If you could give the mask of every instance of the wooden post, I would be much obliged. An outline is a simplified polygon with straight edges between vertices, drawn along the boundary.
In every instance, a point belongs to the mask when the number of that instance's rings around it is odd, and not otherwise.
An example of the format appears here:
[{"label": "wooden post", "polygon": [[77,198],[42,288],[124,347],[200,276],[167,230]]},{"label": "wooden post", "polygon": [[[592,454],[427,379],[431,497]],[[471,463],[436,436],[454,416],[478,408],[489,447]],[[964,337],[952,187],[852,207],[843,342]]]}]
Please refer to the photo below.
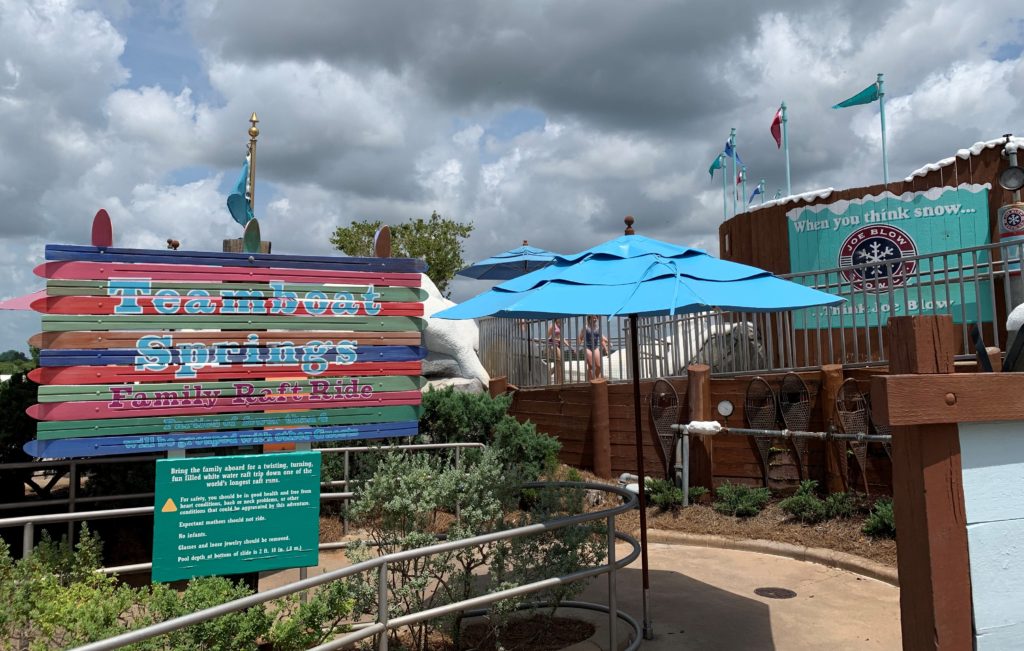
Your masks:
[{"label": "wooden post", "polygon": [[[906,404],[898,408],[887,384],[894,380],[905,380],[907,374],[928,374],[936,376],[954,373],[955,336],[951,317],[947,316],[892,317],[888,323],[888,345],[891,375],[873,378],[871,403],[882,406],[879,416],[887,422],[903,420],[903,424],[893,423],[893,493],[897,540],[903,649],[907,651],[971,649],[973,644],[971,592],[966,523],[958,430],[955,422],[910,424],[904,419],[894,418],[894,409],[905,410]],[[944,391],[934,382],[924,388],[927,395],[941,390],[946,404],[957,403],[957,394]]]},{"label": "wooden post", "polygon": [[[688,384],[687,389],[690,421],[712,421],[710,366],[703,364],[694,364],[687,367]],[[713,436],[691,436],[690,470],[690,485],[695,486],[703,486],[711,492],[714,488],[713,482],[714,472]]]},{"label": "wooden post", "polygon": [[509,386],[507,381],[507,377],[503,376],[490,378],[489,385],[489,393],[492,398],[494,398],[507,392]]},{"label": "wooden post", "polygon": [[593,437],[593,472],[601,478],[612,478],[612,472],[610,438],[610,417],[607,379],[601,378],[590,381],[591,395],[591,429]]},{"label": "wooden post", "polygon": [[[826,441],[825,446],[825,485],[829,493],[844,492],[848,489],[848,461],[846,453],[846,443],[842,441]],[[823,411],[824,421],[827,427],[831,426],[833,432],[838,429],[835,419],[835,403],[840,387],[844,380],[842,366],[833,364],[821,366],[821,387],[819,399]]]}]

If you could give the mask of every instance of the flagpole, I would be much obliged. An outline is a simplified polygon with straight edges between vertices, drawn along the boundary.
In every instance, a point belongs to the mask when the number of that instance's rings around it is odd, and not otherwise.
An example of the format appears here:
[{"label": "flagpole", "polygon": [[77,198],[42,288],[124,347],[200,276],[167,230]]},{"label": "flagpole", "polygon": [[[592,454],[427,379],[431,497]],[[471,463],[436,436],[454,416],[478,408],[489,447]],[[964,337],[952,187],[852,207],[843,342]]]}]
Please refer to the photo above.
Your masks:
[{"label": "flagpole", "polygon": [[[729,140],[732,149],[731,162],[731,173],[730,177],[734,188],[735,186],[736,172],[736,128],[731,128]],[[737,213],[737,204],[735,196],[735,192],[733,192],[732,209],[732,213],[735,217]]]},{"label": "flagpole", "polygon": [[888,168],[886,144],[886,132],[884,102],[883,77],[883,73],[877,73],[877,82],[880,110],[881,136],[883,167],[883,179],[884,185],[888,185]]},{"label": "flagpole", "polygon": [[788,142],[787,109],[786,103],[783,101],[781,104],[781,120],[783,143],[783,147],[785,155],[786,186],[787,196],[792,195],[791,182],[790,157]]},{"label": "flagpole", "polygon": [[256,113],[254,111],[249,119],[251,126],[248,131],[250,137],[249,146],[249,204],[255,218],[255,204],[254,200],[255,186],[256,154],[256,148],[257,138],[260,132],[256,125],[259,121]]},{"label": "flagpole", "polygon": [[720,152],[719,159],[723,174],[722,174],[723,208],[723,221],[728,220],[728,201],[727,196],[726,173],[727,168],[725,160],[725,154]]},{"label": "flagpole", "polygon": [[741,180],[741,197],[746,198],[747,196],[746,190],[747,186],[746,182],[747,178],[747,169],[744,164],[741,168],[740,176]]},{"label": "flagpole", "polygon": [[766,185],[765,178],[761,178],[758,187],[760,191],[760,202],[762,206],[765,201]]}]

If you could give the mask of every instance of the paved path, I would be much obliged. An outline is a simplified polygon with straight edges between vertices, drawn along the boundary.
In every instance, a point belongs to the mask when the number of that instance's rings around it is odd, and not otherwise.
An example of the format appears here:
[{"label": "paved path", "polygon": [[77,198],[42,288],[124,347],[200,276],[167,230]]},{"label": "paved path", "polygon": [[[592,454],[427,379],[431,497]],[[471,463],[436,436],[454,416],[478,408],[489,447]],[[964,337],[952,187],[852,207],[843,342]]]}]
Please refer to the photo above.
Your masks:
[{"label": "paved path", "polygon": [[[821,565],[752,552],[650,543],[651,582],[650,603],[655,638],[640,645],[643,650],[760,651],[845,651],[900,650],[899,589],[885,583]],[[641,617],[641,575],[639,559],[618,574],[618,605],[639,621]],[[607,648],[606,616],[591,612],[586,618],[599,626],[593,644],[581,645],[581,649]],[[259,586],[264,590],[298,579],[298,570],[264,573]],[[606,577],[597,578],[580,599],[607,604]],[[310,574],[347,565],[342,552],[321,553],[321,566]],[[753,590],[762,587],[784,588],[798,593],[793,599],[773,599],[756,595]],[[628,549],[621,545],[618,554],[625,554]]]}]

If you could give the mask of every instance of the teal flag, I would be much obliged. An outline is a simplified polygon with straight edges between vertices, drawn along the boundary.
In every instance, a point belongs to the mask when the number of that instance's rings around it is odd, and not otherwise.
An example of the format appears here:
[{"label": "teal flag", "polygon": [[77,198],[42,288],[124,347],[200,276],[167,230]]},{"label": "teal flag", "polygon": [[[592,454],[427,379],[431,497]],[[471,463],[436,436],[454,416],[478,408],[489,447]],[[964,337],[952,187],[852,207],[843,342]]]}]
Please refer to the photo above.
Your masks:
[{"label": "teal flag", "polygon": [[873,83],[855,95],[831,107],[834,109],[842,108],[871,103],[879,99],[879,91],[877,83]]},{"label": "teal flag", "polygon": [[233,219],[241,225],[244,226],[254,217],[252,207],[246,196],[249,173],[249,158],[247,156],[244,162],[241,173],[234,192],[227,198],[227,206]]},{"label": "teal flag", "polygon": [[713,179],[715,170],[723,169],[722,157],[718,155],[708,169],[708,171]]}]

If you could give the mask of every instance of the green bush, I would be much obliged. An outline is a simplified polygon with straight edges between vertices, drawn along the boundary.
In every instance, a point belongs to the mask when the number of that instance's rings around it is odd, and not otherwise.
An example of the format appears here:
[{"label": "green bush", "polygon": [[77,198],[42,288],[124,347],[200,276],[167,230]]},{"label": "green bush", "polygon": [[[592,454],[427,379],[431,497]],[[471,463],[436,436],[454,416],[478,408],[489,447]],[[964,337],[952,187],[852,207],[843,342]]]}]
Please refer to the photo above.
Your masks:
[{"label": "green bush", "polygon": [[529,422],[521,423],[511,416],[506,416],[495,427],[493,445],[497,450],[507,470],[518,475],[519,479],[524,482],[535,481],[542,476],[551,474],[558,465],[558,455],[562,444],[556,439],[545,434],[538,432],[535,425]]},{"label": "green bush", "polygon": [[673,510],[682,505],[684,495],[682,489],[676,486],[670,481],[663,479],[655,479],[647,478],[645,485],[646,490],[649,500],[649,502],[663,511]]},{"label": "green bush", "polygon": [[[0,463],[12,463],[30,461],[31,457],[23,452],[22,445],[35,438],[36,422],[26,414],[25,410],[37,402],[37,385],[29,380],[26,373],[22,372],[14,375],[5,382],[0,382]],[[5,470],[0,473],[0,502],[11,502],[24,500],[25,480],[32,476],[31,468],[22,470]]]},{"label": "green bush", "polygon": [[689,486],[689,499],[691,503],[696,503],[702,500],[708,493],[708,489],[703,486]]},{"label": "green bush", "polygon": [[504,395],[493,398],[486,394],[477,394],[455,391],[452,386],[443,389],[426,391],[423,395],[419,429],[421,435],[429,437],[431,442],[439,443],[452,442],[468,442],[489,443],[495,431],[496,426],[505,418],[511,400],[510,396]]},{"label": "green bush", "polygon": [[823,500],[817,497],[816,492],[819,483],[814,480],[803,480],[794,495],[781,501],[779,505],[782,510],[798,521],[808,525],[830,519],[851,517],[856,512],[856,506],[854,498],[851,494],[843,492],[830,494]]},{"label": "green bush", "polygon": [[715,492],[717,499],[713,504],[713,508],[720,513],[740,517],[748,517],[757,515],[770,500],[771,494],[768,488],[754,488],[744,485],[733,484],[726,482],[719,486]]},{"label": "green bush", "polygon": [[[261,605],[173,631],[166,636],[172,649],[202,649],[210,651],[229,651],[245,649],[256,649],[259,641],[270,632],[273,617]],[[250,595],[252,591],[242,582],[234,583],[225,577],[203,577],[190,580],[185,590],[180,593],[162,584],[153,584],[149,602],[149,612],[153,622],[165,621]]]},{"label": "green bush", "polygon": [[874,538],[895,538],[896,532],[894,519],[893,504],[891,498],[882,498],[876,501],[871,511],[866,519],[862,529],[863,533]]}]

